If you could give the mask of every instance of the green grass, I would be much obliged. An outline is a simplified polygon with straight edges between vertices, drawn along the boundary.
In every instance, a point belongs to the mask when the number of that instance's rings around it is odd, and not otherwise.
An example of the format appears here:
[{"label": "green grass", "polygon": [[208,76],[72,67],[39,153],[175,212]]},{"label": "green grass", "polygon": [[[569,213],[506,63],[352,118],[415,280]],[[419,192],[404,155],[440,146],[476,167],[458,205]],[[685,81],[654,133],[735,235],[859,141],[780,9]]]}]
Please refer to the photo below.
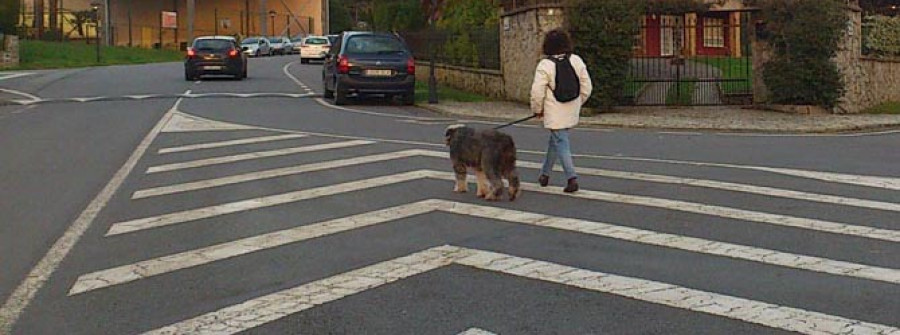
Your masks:
[{"label": "green grass", "polygon": [[[438,84],[438,100],[441,101],[476,102],[483,102],[488,100],[488,98],[484,96],[448,87]],[[429,94],[427,81],[416,81],[415,96],[415,102],[427,102]]]},{"label": "green grass", "polygon": [[694,61],[707,64],[717,68],[721,71],[723,79],[739,79],[742,81],[730,82],[724,82],[721,84],[724,94],[748,94],[752,93],[752,76],[753,74],[752,63],[746,58],[716,57],[711,57],[707,58],[695,58]]},{"label": "green grass", "polygon": [[172,50],[161,50],[123,47],[101,47],[101,63],[96,63],[96,45],[88,45],[83,42],[51,42],[24,40],[20,46],[21,58],[18,69],[37,69],[70,68],[105,65],[140,64],[148,63],[180,61],[184,57],[183,53]]},{"label": "green grass", "polygon": [[863,113],[872,114],[900,114],[900,102],[886,102],[877,106],[864,110]]},{"label": "green grass", "polygon": [[685,106],[693,104],[693,97],[695,89],[695,82],[681,82],[679,83],[673,83],[667,92],[666,101],[666,105],[676,105]]}]

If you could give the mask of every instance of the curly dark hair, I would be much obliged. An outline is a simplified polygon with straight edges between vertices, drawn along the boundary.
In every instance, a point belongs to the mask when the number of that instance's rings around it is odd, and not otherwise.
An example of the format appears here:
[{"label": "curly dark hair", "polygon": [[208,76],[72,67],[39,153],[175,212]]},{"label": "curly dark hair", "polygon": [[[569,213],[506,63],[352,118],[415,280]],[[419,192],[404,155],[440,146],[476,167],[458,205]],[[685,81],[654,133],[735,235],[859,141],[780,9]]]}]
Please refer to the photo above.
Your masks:
[{"label": "curly dark hair", "polygon": [[543,54],[548,56],[555,55],[572,53],[573,51],[572,41],[570,35],[564,29],[555,29],[546,33],[542,48]]}]

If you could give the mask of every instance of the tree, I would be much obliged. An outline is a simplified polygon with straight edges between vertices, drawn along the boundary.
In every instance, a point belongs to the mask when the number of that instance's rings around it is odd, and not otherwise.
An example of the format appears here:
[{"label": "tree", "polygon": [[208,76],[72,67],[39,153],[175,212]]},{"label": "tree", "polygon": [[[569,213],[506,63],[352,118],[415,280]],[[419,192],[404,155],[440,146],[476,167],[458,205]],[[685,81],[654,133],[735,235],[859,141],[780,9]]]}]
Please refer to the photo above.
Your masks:
[{"label": "tree", "polygon": [[20,0],[0,0],[0,33],[7,34],[15,34],[18,20],[18,16],[20,12]]},{"label": "tree", "polygon": [[860,0],[860,5],[866,13],[888,15],[896,15],[900,14],[900,0]]},{"label": "tree", "polygon": [[345,0],[330,0],[329,5],[329,15],[330,29],[333,34],[352,29],[353,25],[352,19],[350,13],[347,8],[349,3]]}]

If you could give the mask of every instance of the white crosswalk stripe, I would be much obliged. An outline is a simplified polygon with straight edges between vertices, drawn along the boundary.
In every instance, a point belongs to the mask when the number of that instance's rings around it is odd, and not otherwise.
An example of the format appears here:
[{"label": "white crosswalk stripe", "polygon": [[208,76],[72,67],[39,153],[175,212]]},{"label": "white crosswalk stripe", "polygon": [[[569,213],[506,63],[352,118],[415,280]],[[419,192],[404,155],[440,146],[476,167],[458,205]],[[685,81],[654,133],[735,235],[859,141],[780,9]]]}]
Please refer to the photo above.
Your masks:
[{"label": "white crosswalk stripe", "polygon": [[[583,190],[573,194],[566,194],[559,190],[539,187],[533,184],[523,183],[523,189],[533,192],[553,194],[563,196],[665,209],[789,227],[896,242],[900,242],[900,231],[855,225],[776,214],[682,201],[597,191]],[[304,200],[404,182],[417,179],[431,178],[453,180],[454,176],[450,173],[427,170],[409,172],[307,190],[298,191],[194,209],[116,223],[110,229],[107,235],[114,235],[187,222],[228,214],[285,204]]]},{"label": "white crosswalk stripe", "polygon": [[149,260],[84,275],[79,278],[70,290],[70,295],[129,282],[184,269],[320,237],[362,228],[436,211],[458,214],[555,229],[689,251],[699,253],[831,274],[900,284],[900,270],[884,268],[789,253],[766,249],[651,231],[604,223],[555,216],[440,200],[426,200],[410,204],[265,234]]},{"label": "white crosswalk stripe", "polygon": [[148,168],[147,173],[153,173],[164,172],[222,164],[231,163],[256,159],[297,154],[302,153],[364,145],[372,144],[376,142],[357,140],[350,141],[345,141],[282,149],[219,157],[191,161],[178,163],[167,164]]},{"label": "white crosswalk stripe", "polygon": [[[900,203],[891,203],[887,202],[782,189],[743,184],[691,178],[672,177],[663,175],[627,172],[602,169],[577,167],[576,172],[583,175],[596,176],[680,185],[692,186],[800,200],[810,201],[880,210],[900,212]],[[378,162],[389,160],[421,156],[426,157],[447,158],[447,153],[428,150],[414,149],[340,160],[323,162],[256,172],[166,186],[142,190],[135,192],[133,199],[177,193],[285,176],[303,173]],[[542,164],[519,160],[518,166],[528,168],[540,169]]]},{"label": "white crosswalk stripe", "polygon": [[[897,325],[881,324],[713,292],[642,278],[614,275],[615,269],[586,269],[490,251],[444,245],[261,296],[197,316],[185,316],[186,320],[156,329],[146,334],[240,333],[326,303],[450,265],[456,265],[562,285],[805,334],[861,334],[900,335]],[[342,238],[341,234],[433,213],[442,213],[594,237],[689,253],[697,257],[711,257],[721,260],[748,262],[824,276],[865,281],[889,286],[900,285],[900,269],[865,264],[848,257],[827,258],[716,240],[630,227],[628,222],[604,222],[505,208],[487,202],[476,204],[440,199],[427,195],[403,204],[362,213],[340,214],[336,218],[203,246],[194,246],[169,254],[156,254],[142,260],[125,262],[80,275],[67,291],[69,296],[76,297],[177,272],[204,271],[203,267],[319,238]],[[888,229],[679,200],[585,189],[573,194],[524,182],[523,189],[530,194],[643,207],[757,223],[752,229],[764,229],[768,226],[790,227],[837,237],[859,237],[886,242],[900,242],[900,231]],[[447,181],[446,194],[450,194],[452,172],[417,169],[405,172],[392,171],[379,176],[201,207],[115,222],[108,229],[106,237],[138,233],[142,231],[264,209],[318,198],[342,196],[375,188],[427,180]],[[132,199],[146,199],[320,171],[331,171],[347,167],[420,157],[446,159],[446,151],[408,149],[230,175],[139,189],[132,194]],[[762,196],[900,213],[900,203],[731,182],[594,168],[578,168],[579,175],[703,188]],[[346,150],[378,142],[360,139],[347,139],[337,142],[246,153],[151,166],[145,174],[211,167],[231,163],[331,150]],[[306,138],[311,135],[300,133],[276,133],[259,136],[165,147],[156,152],[161,155]],[[751,170],[798,176],[831,182],[892,189],[891,177],[884,178],[753,166]],[[252,129],[184,114],[175,116],[165,132],[179,133],[196,131]],[[495,333],[474,327],[463,331],[459,335],[490,335]],[[518,166],[531,169],[540,168],[541,163],[519,160]],[[203,222],[215,230],[216,219]],[[709,224],[701,221],[688,223],[699,226]],[[642,222],[642,226],[652,226],[652,222]]]},{"label": "white crosswalk stripe", "polygon": [[281,135],[266,136],[242,139],[198,144],[167,148],[160,149],[157,153],[162,154],[191,151],[205,149],[219,148],[223,147],[240,145],[261,143],[275,141],[281,141],[306,137],[306,135],[294,134],[287,134]]},{"label": "white crosswalk stripe", "polygon": [[313,282],[250,300],[149,332],[144,334],[188,334],[200,332],[214,332],[222,334],[233,334],[342,298],[453,264],[463,265],[479,269],[579,288],[738,320],[805,334],[900,334],[899,328],[736,297],[637,278],[627,277],[493,252],[450,246],[441,246]]}]

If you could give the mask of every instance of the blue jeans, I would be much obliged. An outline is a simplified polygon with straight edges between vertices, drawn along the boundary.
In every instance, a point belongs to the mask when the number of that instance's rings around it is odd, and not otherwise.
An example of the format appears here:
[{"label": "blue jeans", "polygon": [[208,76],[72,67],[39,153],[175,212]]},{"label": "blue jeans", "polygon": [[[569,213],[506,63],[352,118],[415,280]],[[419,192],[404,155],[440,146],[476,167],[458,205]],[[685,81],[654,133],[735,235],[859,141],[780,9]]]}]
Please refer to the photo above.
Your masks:
[{"label": "blue jeans", "polygon": [[569,133],[568,129],[563,129],[559,130],[551,130],[546,156],[540,174],[549,176],[554,167],[556,160],[558,159],[566,175],[567,179],[576,178],[577,176],[575,169],[570,146]]}]

